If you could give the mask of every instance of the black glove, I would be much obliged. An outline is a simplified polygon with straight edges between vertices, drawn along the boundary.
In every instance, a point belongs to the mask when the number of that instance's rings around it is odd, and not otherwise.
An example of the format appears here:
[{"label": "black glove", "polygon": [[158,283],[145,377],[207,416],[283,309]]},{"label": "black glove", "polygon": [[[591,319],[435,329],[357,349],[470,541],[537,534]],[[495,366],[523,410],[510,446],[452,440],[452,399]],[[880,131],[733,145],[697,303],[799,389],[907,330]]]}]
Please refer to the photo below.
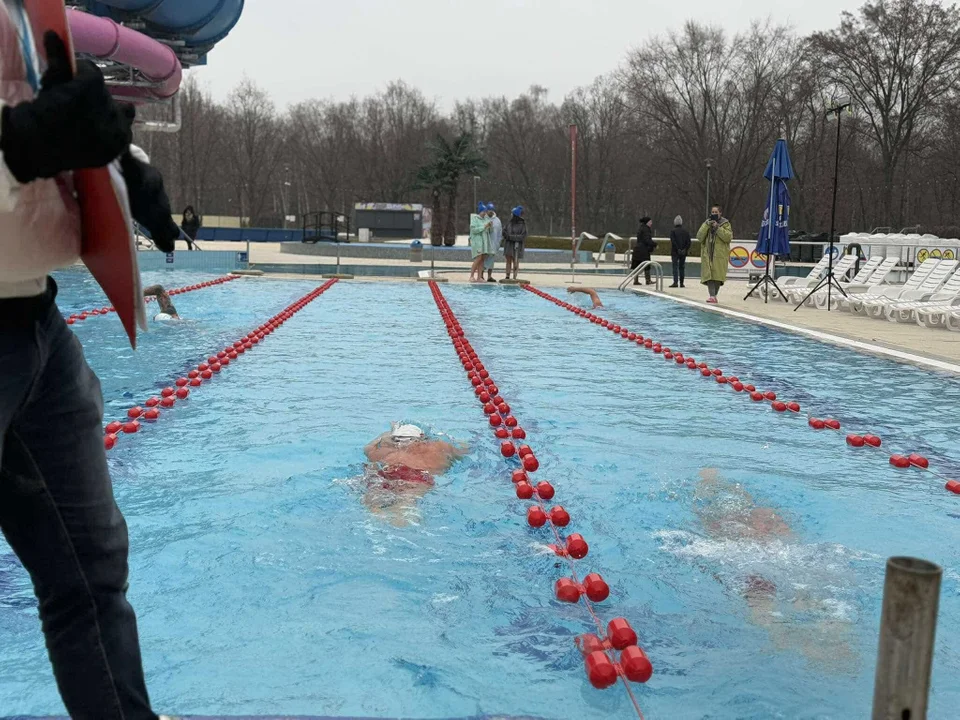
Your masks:
[{"label": "black glove", "polygon": [[76,76],[72,72],[69,55],[63,42],[54,32],[47,32],[43,37],[48,59],[48,69],[43,78],[41,90],[36,99],[13,107],[4,106],[0,123],[0,146],[7,166],[19,183],[27,183],[39,178],[50,178],[64,171],[105,166],[122,154],[132,141],[132,124],[131,109],[114,102],[105,85],[103,74],[96,65],[88,61],[78,61]]},{"label": "black glove", "polygon": [[175,242],[180,236],[180,229],[173,220],[170,202],[164,188],[164,184],[160,172],[153,167],[134,158],[128,151],[121,157],[121,166],[128,191],[132,215],[137,222],[146,228],[158,249],[164,252],[172,252],[175,246]]}]

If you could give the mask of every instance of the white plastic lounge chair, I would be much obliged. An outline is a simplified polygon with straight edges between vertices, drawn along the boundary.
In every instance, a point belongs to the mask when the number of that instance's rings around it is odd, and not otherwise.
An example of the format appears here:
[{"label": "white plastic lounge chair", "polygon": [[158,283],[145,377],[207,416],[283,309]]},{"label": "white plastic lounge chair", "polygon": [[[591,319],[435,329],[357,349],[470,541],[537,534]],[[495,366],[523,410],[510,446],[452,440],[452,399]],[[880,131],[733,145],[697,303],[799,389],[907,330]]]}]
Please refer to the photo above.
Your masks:
[{"label": "white plastic lounge chair", "polygon": [[918,311],[936,308],[950,308],[952,304],[960,298],[960,272],[954,272],[936,293],[929,293],[916,300],[897,301],[888,305],[884,308],[884,315],[890,322],[911,322],[916,319]]},{"label": "white plastic lounge chair", "polygon": [[[899,257],[877,257],[868,260],[856,277],[848,283],[842,283],[844,290],[849,294],[867,294],[875,292],[876,288],[883,285],[899,264]],[[817,307],[823,309],[827,307],[827,293],[821,292],[815,296]],[[834,293],[832,297],[835,307],[846,300],[840,293]],[[870,263],[876,263],[865,277],[865,271]]]},{"label": "white plastic lounge chair", "polygon": [[[843,278],[848,271],[852,270],[856,263],[857,259],[855,255],[844,255],[834,263],[833,270],[837,279]],[[811,285],[800,287],[795,286],[785,291],[789,302],[795,304],[800,302],[806,298],[810,291],[817,283],[812,283]],[[813,302],[812,297],[806,303],[812,306]]]},{"label": "white plastic lounge chair", "polygon": [[872,317],[879,318],[884,317],[886,308],[899,302],[908,301],[915,301],[931,295],[939,291],[944,284],[954,273],[959,262],[955,260],[943,260],[931,271],[918,287],[905,289],[895,296],[880,296],[862,303],[862,313]]},{"label": "white plastic lounge chair", "polygon": [[[914,317],[918,325],[930,328],[949,328],[948,321],[954,313],[960,312],[960,296],[957,296],[954,300],[917,308],[914,313]],[[952,329],[960,330],[960,326]]]},{"label": "white plastic lounge chair", "polygon": [[[829,256],[825,254],[817,264],[810,271],[806,277],[790,276],[777,279],[777,282],[785,294],[794,289],[807,288],[808,291],[816,285],[827,271],[829,263]],[[779,293],[770,296],[773,297],[779,297]]]},{"label": "white plastic lounge chair", "polygon": [[848,310],[854,313],[864,314],[863,303],[882,297],[897,299],[903,291],[918,289],[941,261],[934,258],[928,258],[917,267],[907,280],[905,284],[877,286],[864,293],[850,293],[847,297],[840,300],[838,306],[842,310]]}]

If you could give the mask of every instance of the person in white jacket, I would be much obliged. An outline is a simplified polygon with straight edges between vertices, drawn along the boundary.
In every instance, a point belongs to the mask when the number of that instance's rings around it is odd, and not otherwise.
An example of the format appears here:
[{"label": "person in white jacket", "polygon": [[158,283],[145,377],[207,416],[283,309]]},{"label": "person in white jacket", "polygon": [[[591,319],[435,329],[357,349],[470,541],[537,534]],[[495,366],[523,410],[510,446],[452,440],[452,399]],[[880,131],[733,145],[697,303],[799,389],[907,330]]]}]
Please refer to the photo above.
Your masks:
[{"label": "person in white jacket", "polygon": [[150,706],[143,673],[135,613],[126,598],[128,575],[128,536],[125,521],[116,503],[106,461],[102,423],[103,405],[99,381],[84,359],[83,350],[56,306],[57,287],[49,272],[77,261],[80,253],[80,211],[73,191],[72,170],[105,166],[119,158],[127,186],[133,217],[148,228],[159,247],[171,249],[178,234],[158,172],[129,153],[133,111],[114,102],[96,65],[80,61],[74,74],[65,45],[53,32],[43,37],[48,67],[41,77],[30,23],[20,0],[0,0],[0,182],[0,529],[32,578],[53,672],[66,709],[74,720],[158,720]]}]

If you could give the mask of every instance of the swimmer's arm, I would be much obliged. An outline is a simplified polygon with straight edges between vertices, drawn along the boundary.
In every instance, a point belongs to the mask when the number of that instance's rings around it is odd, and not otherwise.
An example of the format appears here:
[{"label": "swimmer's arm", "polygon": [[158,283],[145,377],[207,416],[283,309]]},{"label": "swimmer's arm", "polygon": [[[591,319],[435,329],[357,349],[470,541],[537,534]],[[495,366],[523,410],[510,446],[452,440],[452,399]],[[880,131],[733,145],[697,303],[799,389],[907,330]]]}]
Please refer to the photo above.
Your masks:
[{"label": "swimmer's arm", "polygon": [[469,454],[469,448],[464,445],[456,445],[442,441],[436,441],[438,445],[444,452],[453,457],[463,457]]},{"label": "swimmer's arm", "polygon": [[389,433],[383,433],[366,446],[364,451],[368,459],[373,462],[382,462],[394,452],[395,448],[391,447],[381,447],[382,441],[388,437]]}]

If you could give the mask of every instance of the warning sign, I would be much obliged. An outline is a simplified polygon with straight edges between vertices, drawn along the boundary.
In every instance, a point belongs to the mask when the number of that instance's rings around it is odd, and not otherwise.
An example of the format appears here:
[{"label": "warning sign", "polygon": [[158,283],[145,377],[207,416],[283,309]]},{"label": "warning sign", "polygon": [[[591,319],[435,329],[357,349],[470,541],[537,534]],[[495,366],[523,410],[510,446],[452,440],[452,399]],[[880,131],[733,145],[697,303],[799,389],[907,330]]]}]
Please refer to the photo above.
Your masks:
[{"label": "warning sign", "polygon": [[735,269],[742,269],[746,267],[750,260],[751,253],[747,248],[740,246],[735,246],[730,249],[729,262],[730,266]]}]

